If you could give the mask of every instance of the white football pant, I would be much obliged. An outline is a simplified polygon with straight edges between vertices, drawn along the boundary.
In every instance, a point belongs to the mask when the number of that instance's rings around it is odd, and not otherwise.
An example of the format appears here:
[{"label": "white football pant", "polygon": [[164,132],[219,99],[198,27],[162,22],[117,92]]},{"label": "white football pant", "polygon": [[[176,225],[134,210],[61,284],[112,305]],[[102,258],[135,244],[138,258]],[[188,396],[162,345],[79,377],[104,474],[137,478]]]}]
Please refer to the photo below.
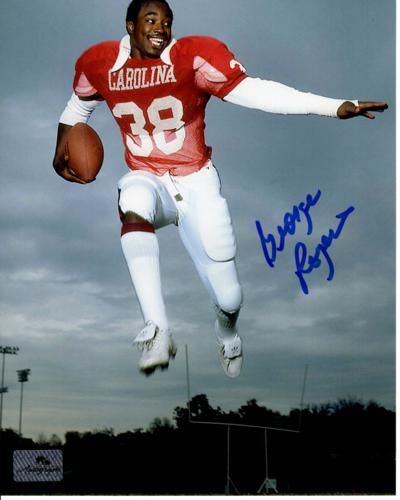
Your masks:
[{"label": "white football pant", "polygon": [[[160,177],[145,171],[132,171],[121,178],[118,184],[119,194],[119,208],[123,213],[132,212],[138,215],[153,225],[156,230],[170,224],[177,225],[181,239],[190,255],[205,286],[214,304],[226,312],[233,312],[239,310],[242,302],[242,290],[238,278],[234,259],[236,252],[236,244],[229,212],[226,201],[220,194],[220,179],[214,166],[210,162],[199,171],[189,175],[176,177],[167,173]],[[155,290],[137,290],[146,287],[146,280],[134,280],[135,273],[129,260],[129,246],[124,244],[124,238],[131,233],[126,233],[121,240],[124,253],[141,307],[145,322],[151,320],[157,324],[166,321],[161,310],[159,315],[161,319],[151,317],[157,314],[149,303]],[[162,303],[158,309],[165,309]]]}]

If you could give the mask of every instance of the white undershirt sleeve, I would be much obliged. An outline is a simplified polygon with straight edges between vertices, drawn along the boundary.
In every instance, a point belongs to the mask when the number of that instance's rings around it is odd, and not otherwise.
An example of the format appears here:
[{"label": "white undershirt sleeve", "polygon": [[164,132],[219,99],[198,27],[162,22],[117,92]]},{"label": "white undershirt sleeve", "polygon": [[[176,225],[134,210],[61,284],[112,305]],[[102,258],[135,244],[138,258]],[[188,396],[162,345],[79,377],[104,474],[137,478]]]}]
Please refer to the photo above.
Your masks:
[{"label": "white undershirt sleeve", "polygon": [[80,99],[75,93],[73,93],[64,110],[60,117],[59,122],[68,125],[72,126],[79,122],[87,123],[91,115],[94,110],[102,101],[93,100],[89,101],[84,101]]},{"label": "white undershirt sleeve", "polygon": [[[234,88],[224,99],[229,102],[246,107],[261,110],[267,112],[281,114],[313,114],[332,117],[337,117],[337,111],[340,105],[348,99],[334,99],[300,91],[277,82],[264,80],[257,78],[247,77]],[[356,105],[358,105],[358,100],[349,100]]]}]

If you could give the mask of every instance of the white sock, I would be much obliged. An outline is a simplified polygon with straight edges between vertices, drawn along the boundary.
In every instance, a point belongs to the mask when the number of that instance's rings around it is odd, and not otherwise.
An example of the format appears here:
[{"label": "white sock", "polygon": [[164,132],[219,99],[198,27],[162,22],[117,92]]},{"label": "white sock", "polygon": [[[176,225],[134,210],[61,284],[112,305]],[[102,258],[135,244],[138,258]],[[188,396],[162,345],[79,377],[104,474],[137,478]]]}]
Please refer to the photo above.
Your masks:
[{"label": "white sock", "polygon": [[159,261],[159,250],[158,241],[155,233],[136,231],[124,233],[121,239],[122,248],[141,309],[145,323],[150,320],[154,322],[160,329],[168,329],[168,323],[162,294]]}]

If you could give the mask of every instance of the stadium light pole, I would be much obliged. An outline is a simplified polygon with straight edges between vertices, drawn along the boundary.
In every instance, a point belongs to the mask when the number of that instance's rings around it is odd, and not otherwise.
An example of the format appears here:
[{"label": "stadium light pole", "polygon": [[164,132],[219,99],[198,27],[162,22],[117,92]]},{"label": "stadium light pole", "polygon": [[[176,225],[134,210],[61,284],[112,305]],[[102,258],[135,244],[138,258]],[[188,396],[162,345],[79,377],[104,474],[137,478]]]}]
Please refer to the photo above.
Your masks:
[{"label": "stadium light pole", "polygon": [[304,404],[304,397],[306,388],[306,384],[308,372],[309,365],[307,363],[305,366],[302,391],[301,395],[300,404],[299,423],[299,431],[301,430],[302,420],[302,416]]},{"label": "stadium light pole", "polygon": [[189,420],[190,422],[190,385],[189,368],[189,364],[188,347],[186,343],[185,345],[185,349],[186,369],[186,373],[187,393],[187,406],[188,410]]},{"label": "stadium light pole", "polygon": [[0,432],[2,429],[2,425],[3,403],[3,394],[7,392],[8,392],[8,388],[4,386],[5,364],[5,358],[6,354],[16,355],[19,351],[19,347],[4,346],[0,346],[0,353],[4,354],[3,355],[2,358],[2,375],[1,379],[0,398]]},{"label": "stadium light pole", "polygon": [[18,377],[18,381],[21,383],[20,402],[20,406],[19,427],[19,433],[20,437],[22,435],[21,431],[22,427],[22,414],[23,394],[23,387],[24,383],[28,381],[28,377],[30,373],[31,369],[24,369],[22,370],[17,370]]}]

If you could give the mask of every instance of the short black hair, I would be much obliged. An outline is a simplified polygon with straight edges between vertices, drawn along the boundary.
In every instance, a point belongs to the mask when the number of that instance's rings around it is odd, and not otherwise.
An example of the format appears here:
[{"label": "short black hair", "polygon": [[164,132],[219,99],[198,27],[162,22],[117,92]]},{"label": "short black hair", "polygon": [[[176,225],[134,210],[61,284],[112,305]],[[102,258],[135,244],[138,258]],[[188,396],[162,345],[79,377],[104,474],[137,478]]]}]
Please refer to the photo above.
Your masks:
[{"label": "short black hair", "polygon": [[165,5],[167,9],[169,17],[173,20],[173,13],[171,8],[166,0],[132,0],[128,7],[126,17],[126,22],[131,21],[135,23],[140,11],[143,6],[151,1],[156,1],[160,3]]}]

